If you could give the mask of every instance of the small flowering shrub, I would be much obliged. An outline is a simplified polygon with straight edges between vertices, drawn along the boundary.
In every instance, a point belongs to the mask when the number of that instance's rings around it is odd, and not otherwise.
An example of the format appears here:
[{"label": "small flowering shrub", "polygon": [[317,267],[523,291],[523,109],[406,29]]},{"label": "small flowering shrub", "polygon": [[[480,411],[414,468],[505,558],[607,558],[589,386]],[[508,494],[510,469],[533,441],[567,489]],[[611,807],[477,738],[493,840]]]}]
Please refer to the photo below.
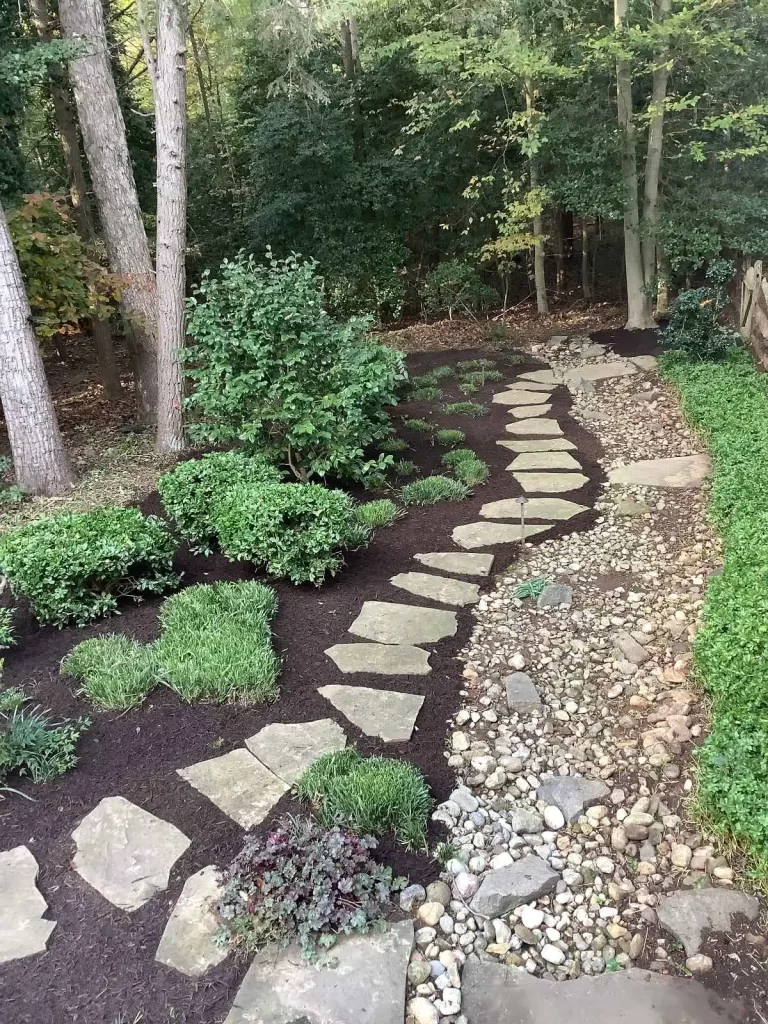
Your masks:
[{"label": "small flowering shrub", "polygon": [[279,822],[276,828],[265,837],[251,836],[224,876],[218,911],[223,923],[218,940],[250,953],[256,952],[271,944],[284,947],[298,940],[303,959],[328,961],[328,953],[340,934],[363,933],[380,924],[389,908],[390,895],[405,885],[406,879],[393,876],[392,869],[378,864],[371,855],[377,844],[375,839],[336,827],[327,829],[309,819],[288,817]]}]

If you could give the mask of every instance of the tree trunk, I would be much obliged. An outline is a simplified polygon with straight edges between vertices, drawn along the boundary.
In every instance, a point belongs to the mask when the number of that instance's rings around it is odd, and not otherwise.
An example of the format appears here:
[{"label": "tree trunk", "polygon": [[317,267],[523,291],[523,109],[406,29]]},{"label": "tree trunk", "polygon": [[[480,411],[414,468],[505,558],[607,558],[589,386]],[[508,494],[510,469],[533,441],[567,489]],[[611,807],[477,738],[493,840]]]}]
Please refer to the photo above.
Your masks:
[{"label": "tree trunk", "polygon": [[561,209],[557,207],[552,216],[552,234],[556,272],[555,297],[559,299],[565,295],[566,289],[565,260],[565,243],[563,227],[563,214]]},{"label": "tree trunk", "polygon": [[[656,251],[659,217],[659,185],[663,146],[664,109],[669,75],[669,50],[665,45],[655,54],[650,112],[649,132],[645,168],[642,247],[643,271],[646,289],[650,288],[656,268]],[[657,21],[662,22],[670,12],[672,0],[655,0],[654,11]]]},{"label": "tree trunk", "polygon": [[[69,194],[78,231],[86,246],[92,246],[95,240],[95,230],[88,196],[84,169],[80,153],[78,133],[74,113],[66,90],[61,83],[65,78],[65,72],[58,62],[49,65],[49,86],[58,134],[69,177]],[[108,395],[113,398],[119,397],[121,393],[120,381],[115,361],[111,329],[108,321],[93,318],[90,323],[96,351],[97,364],[102,383]],[[45,0],[30,0],[31,13],[40,40],[44,43],[50,43],[53,37]]]},{"label": "tree trunk", "polygon": [[185,337],[186,164],[186,49],[187,23],[186,0],[157,0],[157,78],[156,101],[157,179],[157,250],[156,257],[158,312],[158,408],[156,448],[160,451],[177,451],[183,448],[183,420],[182,415],[183,381],[182,354]]},{"label": "tree trunk", "polygon": [[587,219],[582,217],[581,220],[581,277],[583,298],[590,302],[593,300],[592,280],[590,270],[590,239]]},{"label": "tree trunk", "polygon": [[666,316],[669,312],[669,287],[671,275],[671,270],[668,258],[662,246],[658,245],[656,247],[657,264],[656,269],[657,289],[656,310],[657,316]]},{"label": "tree trunk", "polygon": [[148,75],[153,98],[157,102],[157,68],[152,49],[152,43],[148,25],[146,6],[144,0],[136,0],[136,9],[138,26]]},{"label": "tree trunk", "polygon": [[[651,314],[650,299],[646,292],[641,247],[636,145],[636,128],[633,117],[631,64],[629,60],[621,56],[617,58],[617,99],[618,117],[622,146],[622,174],[624,190],[624,241],[628,315],[626,328],[630,330],[651,328],[656,326]],[[614,0],[615,28],[619,32],[623,27],[627,12],[628,0]]]},{"label": "tree trunk", "polygon": [[353,154],[354,160],[361,163],[364,159],[364,132],[359,94],[359,85],[358,80],[360,68],[358,45],[357,27],[354,19],[344,17],[340,22],[342,62],[345,76],[349,86],[352,105],[352,122]]},{"label": "tree trunk", "polygon": [[101,0],[60,0],[60,16],[65,37],[85,43],[88,52],[70,61],[70,70],[84,143],[100,213],[111,268],[121,279],[121,306],[126,332],[132,351],[139,411],[145,420],[154,419],[157,397],[156,342],[157,320],[155,279],[126,140],[125,127],[110,66]]},{"label": "tree trunk", "polygon": [[66,493],[74,485],[75,477],[62,440],[39,349],[32,325],[32,317],[22,280],[20,269],[4,213],[0,206],[0,395],[15,468],[17,485],[29,494],[54,495]]},{"label": "tree trunk", "polygon": [[211,137],[214,138],[214,131],[208,96],[208,91],[205,82],[200,55],[192,22],[190,19],[188,30],[190,43],[192,48],[193,60],[199,89],[205,117]]},{"label": "tree trunk", "polygon": [[[544,243],[543,220],[541,213],[534,215],[532,226],[534,238],[534,274],[537,308],[538,314],[543,315],[549,312],[547,297],[544,261]],[[534,140],[533,126],[536,115],[534,100],[535,92],[531,79],[525,79],[525,96],[529,139]],[[531,190],[538,189],[540,183],[538,160],[535,154],[530,154],[529,159],[529,171]]]}]

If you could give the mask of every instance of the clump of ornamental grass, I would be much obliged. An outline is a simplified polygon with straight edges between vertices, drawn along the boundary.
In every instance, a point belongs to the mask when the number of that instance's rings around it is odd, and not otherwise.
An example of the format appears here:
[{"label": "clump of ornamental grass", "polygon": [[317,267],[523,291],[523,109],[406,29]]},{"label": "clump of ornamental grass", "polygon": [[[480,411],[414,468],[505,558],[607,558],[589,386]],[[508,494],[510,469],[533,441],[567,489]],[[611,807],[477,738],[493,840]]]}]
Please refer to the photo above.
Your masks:
[{"label": "clump of ornamental grass", "polygon": [[404,418],[402,422],[404,427],[418,433],[431,433],[434,429],[434,424],[429,421],[419,418]]},{"label": "clump of ornamental grass", "polygon": [[413,482],[402,487],[400,491],[401,498],[406,505],[430,505],[442,501],[450,501],[461,500],[467,497],[470,492],[469,487],[457,480],[439,475],[434,475]]},{"label": "clump of ornamental grass", "polygon": [[435,442],[441,446],[446,447],[452,447],[460,444],[464,442],[466,438],[466,433],[458,429],[445,428],[437,431],[434,436]]},{"label": "clump of ornamental grass", "polygon": [[458,480],[469,487],[477,486],[486,482],[490,474],[489,466],[470,449],[456,449],[445,454],[442,459],[442,464],[451,469]]},{"label": "clump of ornamental grass", "polygon": [[397,519],[406,514],[390,499],[377,499],[358,506],[357,513],[360,522],[372,530],[388,527]]},{"label": "clump of ornamental grass", "polygon": [[443,412],[447,415],[458,415],[476,418],[486,415],[487,411],[487,407],[481,404],[469,401],[448,403],[443,406]]}]

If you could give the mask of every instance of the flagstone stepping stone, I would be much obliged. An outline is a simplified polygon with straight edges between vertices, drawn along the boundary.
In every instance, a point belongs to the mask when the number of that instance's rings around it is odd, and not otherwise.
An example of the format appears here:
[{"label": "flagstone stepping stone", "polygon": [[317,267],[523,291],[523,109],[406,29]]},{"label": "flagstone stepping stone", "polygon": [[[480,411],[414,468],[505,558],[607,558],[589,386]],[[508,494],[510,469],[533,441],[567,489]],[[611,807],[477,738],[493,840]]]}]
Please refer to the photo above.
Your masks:
[{"label": "flagstone stepping stone", "polygon": [[398,574],[390,579],[391,584],[410,593],[441,603],[457,606],[463,606],[475,604],[479,601],[479,584],[465,582],[421,572],[408,572]]},{"label": "flagstone stepping stone", "polygon": [[608,477],[609,483],[656,487],[685,488],[700,488],[703,482],[711,473],[711,462],[709,456],[705,454],[644,460],[621,466],[609,472]]},{"label": "flagstone stepping stone", "polygon": [[571,441],[563,437],[555,437],[531,440],[496,440],[497,444],[517,453],[534,452],[567,451],[576,450],[577,446]]},{"label": "flagstone stepping stone", "polygon": [[263,728],[256,734],[245,740],[245,745],[255,757],[288,786],[293,785],[310,765],[325,753],[342,749],[346,746],[346,736],[341,726],[329,718],[294,724],[274,723]]},{"label": "flagstone stepping stone", "polygon": [[519,436],[536,435],[554,437],[558,437],[562,436],[563,432],[558,422],[555,420],[543,418],[531,418],[508,423],[505,428],[507,432]]},{"label": "flagstone stepping stone", "polygon": [[456,613],[448,611],[403,604],[375,601],[366,601],[363,605],[361,612],[349,628],[348,632],[363,638],[387,644],[420,644],[433,643],[447,637],[455,635],[457,628]]},{"label": "flagstone stepping stone", "polygon": [[752,922],[757,918],[760,908],[757,898],[737,890],[713,888],[686,891],[681,890],[658,900],[657,912],[659,924],[683,944],[688,958],[699,952],[704,935],[710,931],[731,932],[733,918],[740,914]]},{"label": "flagstone stepping stone", "polygon": [[444,571],[464,575],[476,575],[485,577],[489,575],[495,557],[490,554],[467,554],[451,552],[432,552],[430,553],[416,553],[414,558],[427,566]]},{"label": "flagstone stepping stone", "polygon": [[423,696],[393,691],[382,691],[360,686],[328,685],[317,689],[319,693],[356,726],[369,737],[381,737],[385,742],[405,742],[410,740],[417,717],[424,701]]},{"label": "flagstone stepping stone", "polygon": [[588,482],[588,477],[580,473],[534,472],[517,472],[512,475],[527,493],[535,492],[548,493],[563,493],[581,488]]},{"label": "flagstone stepping stone", "polygon": [[118,908],[131,912],[137,910],[158,892],[167,889],[170,872],[176,861],[189,847],[190,841],[177,827],[141,808],[121,796],[105,798],[86,816],[72,833],[76,848],[73,866],[80,876]]},{"label": "flagstone stepping stone", "polygon": [[472,910],[485,917],[492,918],[501,917],[522,904],[526,904],[554,890],[562,876],[536,854],[530,853],[511,866],[492,870],[484,876],[481,884],[470,905]]},{"label": "flagstone stepping stone", "polygon": [[[458,526],[452,531],[452,540],[459,546],[466,549],[472,549],[510,543],[521,542],[521,524],[494,523],[488,522],[477,522]],[[532,537],[552,528],[552,523],[531,525],[525,524],[525,539],[528,540]]]},{"label": "flagstone stepping stone", "polygon": [[56,921],[42,919],[48,908],[46,901],[35,885],[39,868],[36,859],[26,846],[21,845],[11,850],[0,852],[0,950],[0,964],[44,952],[49,938],[56,926]]},{"label": "flagstone stepping stone", "polygon": [[544,393],[535,391],[513,390],[508,389],[493,396],[492,403],[510,406],[520,406],[544,404],[548,401],[550,397],[549,393]]},{"label": "flagstone stepping stone", "polygon": [[637,367],[628,362],[622,361],[614,361],[602,363],[587,363],[571,368],[565,376],[566,384],[569,377],[579,376],[587,381],[597,381],[637,374]]},{"label": "flagstone stepping stone", "polygon": [[590,806],[601,802],[609,796],[609,790],[602,782],[578,776],[564,776],[551,779],[539,786],[537,793],[538,800],[557,807],[563,814],[567,822],[572,823]]},{"label": "flagstone stepping stone", "polygon": [[[533,519],[558,520],[559,521],[571,519],[576,515],[588,510],[588,507],[565,499],[553,498],[541,498],[536,497],[528,499],[525,505],[525,517],[526,521]],[[513,498],[486,503],[481,508],[480,513],[484,518],[493,519],[520,518],[520,504],[519,499]]]},{"label": "flagstone stepping stone", "polygon": [[220,929],[220,922],[213,908],[221,893],[215,865],[209,865],[188,878],[173,910],[163,933],[154,959],[190,977],[200,977],[210,968],[222,962],[227,957],[227,948],[214,944],[214,937]]},{"label": "flagstone stepping stone", "polygon": [[520,380],[525,381],[532,381],[543,384],[554,385],[562,383],[562,377],[551,369],[540,369],[542,370],[531,371],[520,374]]},{"label": "flagstone stepping stone", "polygon": [[505,386],[509,390],[534,392],[545,392],[549,394],[556,385],[552,384],[537,383],[532,381],[523,380],[519,380]]},{"label": "flagstone stepping stone", "polygon": [[549,404],[538,406],[528,406],[514,407],[510,409],[511,415],[517,419],[523,420],[534,417],[545,416],[551,412],[552,406]]},{"label": "flagstone stepping stone", "polygon": [[289,786],[274,774],[246,749],[240,748],[221,756],[197,763],[176,771],[180,776],[246,830],[262,822],[268,815],[275,803],[289,790]]},{"label": "flagstone stepping stone", "polygon": [[520,453],[506,469],[521,471],[529,470],[540,470],[581,469],[581,463],[567,452]]},{"label": "flagstone stepping stone", "polygon": [[525,712],[538,709],[543,704],[533,681],[529,675],[523,672],[515,672],[502,679],[506,689],[507,704],[510,711]]},{"label": "flagstone stepping stone", "polygon": [[640,369],[646,372],[652,372],[656,370],[658,366],[658,358],[652,355],[629,356],[629,361],[636,365]]},{"label": "flagstone stepping stone", "polygon": [[334,969],[317,967],[304,961],[298,948],[293,946],[276,954],[273,949],[258,955],[247,972],[224,1024],[363,1024],[402,1024],[405,1017],[406,972],[414,938],[412,920],[404,920],[391,925],[384,933],[374,930],[366,934],[343,937],[331,951],[338,964]]},{"label": "flagstone stepping stone", "polygon": [[371,643],[351,643],[349,644],[338,644],[326,649],[324,653],[332,659],[342,673],[346,674],[364,672],[383,675],[425,675],[431,672],[428,652],[416,646],[406,645]]}]

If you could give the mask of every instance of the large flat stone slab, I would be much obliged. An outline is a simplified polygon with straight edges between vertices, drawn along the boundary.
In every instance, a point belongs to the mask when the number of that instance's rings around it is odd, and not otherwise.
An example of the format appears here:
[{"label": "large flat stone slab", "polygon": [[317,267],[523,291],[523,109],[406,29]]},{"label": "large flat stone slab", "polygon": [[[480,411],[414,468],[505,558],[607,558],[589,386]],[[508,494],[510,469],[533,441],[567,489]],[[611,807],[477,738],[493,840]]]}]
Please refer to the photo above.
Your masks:
[{"label": "large flat stone slab", "polygon": [[45,951],[48,939],[56,926],[56,921],[44,920],[42,915],[48,910],[47,902],[37,888],[38,865],[36,859],[26,846],[21,845],[11,850],[0,852],[0,964],[26,957]]},{"label": "large flat stone slab", "polygon": [[[459,546],[466,549],[470,549],[520,542],[522,538],[521,527],[519,523],[515,524],[482,522],[478,522],[457,526],[452,532],[452,540]],[[541,524],[531,525],[525,524],[525,539],[528,540],[536,535],[552,528],[552,524]]]},{"label": "large flat stone slab", "polygon": [[472,1024],[563,1024],[577,1020],[589,1024],[736,1024],[744,1019],[742,1006],[733,1003],[727,1004],[697,981],[667,976],[634,968],[591,977],[584,975],[574,980],[560,983],[530,976],[527,972],[491,961],[469,957],[462,978],[462,1011]]},{"label": "large flat stone slab", "polygon": [[[568,520],[583,512],[588,511],[588,507],[565,499],[555,498],[542,498],[536,497],[528,499],[525,505],[525,520],[542,519],[556,521]],[[484,504],[481,508],[480,515],[487,519],[520,518],[520,504],[518,499],[510,499],[502,499]]]},{"label": "large flat stone slab", "polygon": [[198,763],[177,771],[180,776],[246,830],[260,823],[267,817],[275,803],[289,790],[289,786],[266,767],[246,749],[236,749],[224,755]]},{"label": "large flat stone slab", "polygon": [[338,644],[326,649],[324,653],[332,659],[343,674],[360,673],[368,673],[382,675],[425,675],[432,671],[429,662],[429,653],[421,648],[409,645],[370,643],[352,643],[348,644]]},{"label": "large flat stone slab", "polygon": [[556,385],[553,383],[549,384],[539,383],[528,380],[518,380],[506,385],[508,390],[545,392],[549,394]]},{"label": "large flat stone slab", "polygon": [[563,814],[567,822],[572,823],[589,807],[602,801],[609,796],[609,790],[602,782],[577,776],[561,776],[547,781],[540,786],[537,792],[537,799],[557,807]]},{"label": "large flat stone slab", "polygon": [[505,427],[507,432],[517,436],[527,436],[531,435],[545,437],[560,437],[563,433],[562,429],[556,420],[544,418],[531,418],[507,423]]},{"label": "large flat stone slab", "polygon": [[638,356],[629,356],[629,361],[645,372],[654,372],[658,367],[658,360],[656,356],[650,355],[640,355]]},{"label": "large flat stone slab", "polygon": [[548,402],[550,396],[548,392],[542,392],[534,390],[528,391],[516,389],[508,389],[504,391],[496,394],[492,398],[493,403],[508,406],[530,406],[542,404]]},{"label": "large flat stone slab", "polygon": [[511,471],[550,470],[581,470],[581,463],[566,451],[556,451],[554,452],[542,452],[522,453],[517,456],[507,468]]},{"label": "large flat stone slab", "polygon": [[410,740],[417,717],[424,701],[424,696],[393,691],[378,690],[358,686],[328,685],[318,689],[319,693],[349,720],[368,736],[381,738],[386,742],[406,742]]},{"label": "large flat stone slab", "polygon": [[492,554],[470,554],[450,552],[431,552],[414,554],[414,559],[432,568],[461,575],[475,575],[483,577],[489,576],[494,559]]},{"label": "large flat stone slab", "polygon": [[523,488],[528,493],[535,492],[547,494],[565,493],[579,489],[589,482],[588,477],[580,473],[536,472],[513,472],[514,478]]},{"label": "large flat stone slab", "polygon": [[522,381],[532,381],[543,384],[552,385],[560,384],[563,378],[557,373],[550,369],[543,369],[541,370],[531,371],[520,374],[519,379]]},{"label": "large flat stone slab", "polygon": [[609,472],[608,479],[611,484],[639,485],[663,488],[700,488],[703,482],[711,473],[711,462],[709,456],[705,454],[691,455],[640,461],[621,466]]},{"label": "large flat stone slab", "polygon": [[490,871],[484,876],[480,886],[470,905],[472,910],[491,918],[501,917],[517,907],[530,902],[554,890],[561,876],[536,854],[529,854],[511,866]]},{"label": "large flat stone slab", "polygon": [[532,452],[551,452],[576,450],[577,446],[569,440],[563,437],[554,437],[549,439],[517,440],[497,440],[496,444],[504,447],[511,451],[519,453]]},{"label": "large flat stone slab", "polygon": [[301,951],[293,947],[278,953],[271,950],[257,956],[243,980],[224,1024],[402,1024],[405,1016],[405,982],[407,965],[413,944],[413,925],[409,919],[390,926],[385,933],[373,931],[365,935],[343,937],[331,952],[338,962],[334,969],[314,967],[301,960]]},{"label": "large flat stone slab", "polygon": [[81,877],[118,908],[134,912],[160,891],[167,887],[171,870],[176,861],[189,847],[190,841],[179,829],[120,796],[103,798],[71,834],[77,848],[72,865]]},{"label": "large flat stone slab", "polygon": [[374,601],[365,601],[358,616],[349,628],[349,632],[360,637],[386,644],[422,644],[433,643],[455,634],[457,629],[456,612],[404,604]]},{"label": "large flat stone slab", "polygon": [[711,888],[678,891],[669,896],[661,897],[657,907],[659,925],[684,944],[686,956],[693,956],[699,951],[704,934],[709,931],[730,932],[734,918],[742,915],[752,922],[757,918],[760,908],[757,898],[740,891],[731,889]]},{"label": "large flat stone slab", "polygon": [[506,688],[507,705],[510,711],[517,712],[526,712],[541,708],[542,702],[539,694],[531,677],[523,672],[515,672],[505,677],[502,681]]},{"label": "large flat stone slab", "polygon": [[628,361],[612,361],[600,363],[585,363],[570,369],[565,375],[565,382],[568,382],[569,377],[579,376],[583,379],[589,381],[598,381],[631,375],[637,373],[637,367]]},{"label": "large flat stone slab", "polygon": [[227,948],[214,944],[214,937],[221,926],[214,909],[220,893],[216,866],[209,865],[188,878],[166,925],[155,956],[156,960],[190,977],[199,977],[227,957]]},{"label": "large flat stone slab", "polygon": [[550,413],[552,408],[551,404],[535,406],[530,405],[526,406],[514,407],[509,410],[514,418],[521,420],[536,417],[543,417]]},{"label": "large flat stone slab", "polygon": [[342,749],[346,746],[346,736],[341,726],[329,718],[294,724],[273,723],[265,727],[245,741],[246,746],[255,757],[288,786],[293,785],[313,762],[326,753]]},{"label": "large flat stone slab", "polygon": [[394,586],[415,595],[441,603],[460,607],[476,604],[479,600],[479,585],[427,573],[415,572],[408,572],[398,574],[391,578],[390,583]]}]

